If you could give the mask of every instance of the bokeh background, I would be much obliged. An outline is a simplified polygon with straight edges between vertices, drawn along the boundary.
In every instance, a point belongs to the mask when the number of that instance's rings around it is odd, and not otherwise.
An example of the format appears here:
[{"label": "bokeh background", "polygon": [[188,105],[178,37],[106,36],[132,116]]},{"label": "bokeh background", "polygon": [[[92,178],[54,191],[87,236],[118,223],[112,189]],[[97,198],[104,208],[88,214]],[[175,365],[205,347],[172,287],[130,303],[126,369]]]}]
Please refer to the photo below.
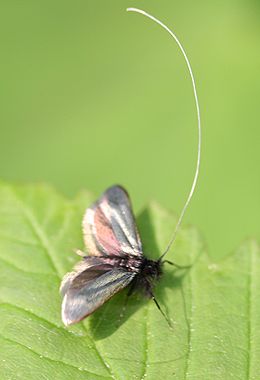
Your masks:
[{"label": "bokeh background", "polygon": [[206,239],[211,256],[221,257],[237,246],[247,236],[259,237],[260,191],[260,130],[259,126],[260,72],[260,3],[256,0],[195,1],[151,0],[136,1],[112,0],[108,1],[68,0],[45,1],[21,0],[1,1],[0,6],[0,84],[1,103],[0,124],[0,177],[12,181],[47,181],[72,198],[80,189],[86,188],[98,194],[111,184],[122,183],[129,191],[137,211],[151,199],[156,199],[166,207],[179,213],[190,188],[195,168],[197,139],[196,116],[191,84],[184,61],[176,45],[163,30],[141,15],[125,13],[126,6],[141,7],[159,18],[175,31],[187,50],[196,78],[201,108],[203,132],[202,163],[198,187],[184,221],[198,226]]}]

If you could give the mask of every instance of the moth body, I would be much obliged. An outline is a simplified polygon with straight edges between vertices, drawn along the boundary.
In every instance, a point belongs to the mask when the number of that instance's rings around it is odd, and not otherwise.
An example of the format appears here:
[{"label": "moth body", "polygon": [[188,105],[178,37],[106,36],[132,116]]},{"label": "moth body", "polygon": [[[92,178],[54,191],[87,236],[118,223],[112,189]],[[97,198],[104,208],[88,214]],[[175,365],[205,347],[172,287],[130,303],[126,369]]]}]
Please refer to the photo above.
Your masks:
[{"label": "moth body", "polygon": [[152,291],[155,282],[162,273],[162,262],[147,259],[143,254],[142,246],[135,222],[128,194],[121,186],[113,186],[106,191],[97,202],[87,209],[83,221],[83,233],[85,244],[88,250],[88,256],[83,255],[82,259],[75,267],[73,271],[66,274],[61,283],[60,291],[63,297],[62,308],[62,320],[66,326],[80,321],[92,313],[101,306],[116,293],[129,285],[129,294],[138,289],[143,290],[146,296],[154,298]]}]

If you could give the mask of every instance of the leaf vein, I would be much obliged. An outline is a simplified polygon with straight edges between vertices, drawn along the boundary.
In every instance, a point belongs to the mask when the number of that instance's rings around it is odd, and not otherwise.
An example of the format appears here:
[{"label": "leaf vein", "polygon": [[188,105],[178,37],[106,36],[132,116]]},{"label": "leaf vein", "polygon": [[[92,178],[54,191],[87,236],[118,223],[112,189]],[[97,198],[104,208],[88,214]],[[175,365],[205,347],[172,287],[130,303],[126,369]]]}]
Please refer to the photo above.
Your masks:
[{"label": "leaf vein", "polygon": [[31,210],[26,204],[24,201],[19,198],[17,194],[13,191],[13,193],[20,205],[27,222],[43,247],[44,247],[46,254],[51,266],[55,271],[59,277],[60,278],[62,277],[62,273],[59,272],[58,266],[53,257],[52,252],[54,252],[54,250],[49,242],[47,237],[44,231],[41,229],[35,216]]},{"label": "leaf vein", "polygon": [[4,240],[10,241],[14,243],[16,243],[20,245],[23,245],[31,247],[42,247],[39,244],[39,242],[25,241],[21,239],[18,239],[18,238],[11,235],[3,234],[1,232],[0,237],[3,241]]},{"label": "leaf vein", "polygon": [[102,375],[91,372],[83,368],[84,369],[79,369],[79,368],[73,365],[60,360],[50,358],[41,354],[40,354],[34,350],[32,348],[25,345],[12,339],[6,337],[1,334],[0,333],[0,338],[4,339],[4,340],[16,345],[20,346],[28,350],[37,356],[41,359],[43,359],[59,364],[73,368],[81,372],[85,372],[89,374],[104,378],[108,378],[107,377]]},{"label": "leaf vein", "polygon": [[149,303],[148,303],[145,309],[144,322],[144,351],[143,368],[143,372],[140,379],[143,380],[144,380],[147,375],[147,371],[148,353],[148,319]]},{"label": "leaf vein", "polygon": [[56,272],[55,273],[39,272],[35,271],[35,272],[25,270],[19,267],[15,264],[12,262],[6,260],[1,257],[0,256],[0,261],[4,264],[9,266],[13,268],[14,270],[19,271],[26,274],[31,275],[38,275],[36,274],[43,276],[52,276],[60,279],[60,278]]},{"label": "leaf vein", "polygon": [[116,379],[110,366],[105,360],[103,357],[103,356],[97,347],[97,346],[94,340],[91,335],[90,336],[83,322],[83,327],[87,334],[87,338],[88,337],[90,341],[91,339],[93,349],[95,350],[100,360],[105,367],[108,371],[112,379],[116,380]]},{"label": "leaf vein", "polygon": [[[80,338],[81,336],[72,332],[61,326],[59,326],[52,322],[36,314],[31,311],[18,306],[13,304],[9,302],[1,302],[0,300],[0,306],[8,306],[11,308],[16,309],[19,311],[25,312],[27,314],[33,317],[41,322],[48,324],[53,327],[64,332],[66,332],[72,335]],[[81,337],[85,339],[85,335]]]}]

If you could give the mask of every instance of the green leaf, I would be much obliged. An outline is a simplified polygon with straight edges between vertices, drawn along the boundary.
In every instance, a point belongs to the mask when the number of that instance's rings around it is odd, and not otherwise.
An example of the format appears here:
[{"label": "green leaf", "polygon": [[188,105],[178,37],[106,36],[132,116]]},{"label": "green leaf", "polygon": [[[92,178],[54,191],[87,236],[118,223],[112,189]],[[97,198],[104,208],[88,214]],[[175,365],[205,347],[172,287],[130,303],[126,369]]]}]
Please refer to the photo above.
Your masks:
[{"label": "green leaf", "polygon": [[[173,329],[170,328],[152,301],[139,296],[132,296],[122,316],[126,296],[125,292],[120,293],[82,323],[65,329],[60,319],[60,305],[59,286],[62,276],[73,267],[78,258],[73,252],[74,248],[83,248],[81,232],[81,221],[84,210],[94,199],[89,193],[82,193],[73,201],[67,200],[50,187],[44,185],[24,186],[14,186],[0,184],[0,380],[60,379],[64,380],[91,379],[185,379],[189,380],[260,379],[260,301],[260,261],[259,248],[256,242],[248,241],[233,254],[220,262],[211,262],[205,252],[205,244],[194,227],[186,227],[181,230],[174,246],[167,258],[183,265],[193,263],[190,270],[177,270],[165,264],[164,274],[156,289],[156,297],[173,324]],[[152,202],[137,219],[146,255],[156,259],[165,248],[176,223],[174,216]]]}]

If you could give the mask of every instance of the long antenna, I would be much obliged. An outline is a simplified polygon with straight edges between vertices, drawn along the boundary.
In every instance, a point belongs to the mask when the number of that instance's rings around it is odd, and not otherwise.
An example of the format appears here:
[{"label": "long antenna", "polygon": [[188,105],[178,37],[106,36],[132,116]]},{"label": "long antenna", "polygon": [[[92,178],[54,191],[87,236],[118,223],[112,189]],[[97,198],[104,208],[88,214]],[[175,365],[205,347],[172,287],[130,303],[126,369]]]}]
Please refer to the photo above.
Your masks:
[{"label": "long antenna", "polygon": [[161,255],[160,260],[164,257],[171,247],[175,241],[176,237],[178,231],[182,221],[185,213],[193,195],[197,182],[200,167],[201,147],[201,126],[200,111],[197,93],[194,77],[189,60],[188,59],[184,49],[176,35],[162,22],[153,16],[143,10],[135,8],[127,8],[127,11],[139,13],[149,18],[159,25],[164,29],[173,37],[180,49],[185,59],[189,72],[191,78],[196,107],[197,114],[198,132],[198,146],[197,161],[195,173],[190,192],[185,203],[180,215],[179,219],[177,223],[173,234],[164,253]]}]

